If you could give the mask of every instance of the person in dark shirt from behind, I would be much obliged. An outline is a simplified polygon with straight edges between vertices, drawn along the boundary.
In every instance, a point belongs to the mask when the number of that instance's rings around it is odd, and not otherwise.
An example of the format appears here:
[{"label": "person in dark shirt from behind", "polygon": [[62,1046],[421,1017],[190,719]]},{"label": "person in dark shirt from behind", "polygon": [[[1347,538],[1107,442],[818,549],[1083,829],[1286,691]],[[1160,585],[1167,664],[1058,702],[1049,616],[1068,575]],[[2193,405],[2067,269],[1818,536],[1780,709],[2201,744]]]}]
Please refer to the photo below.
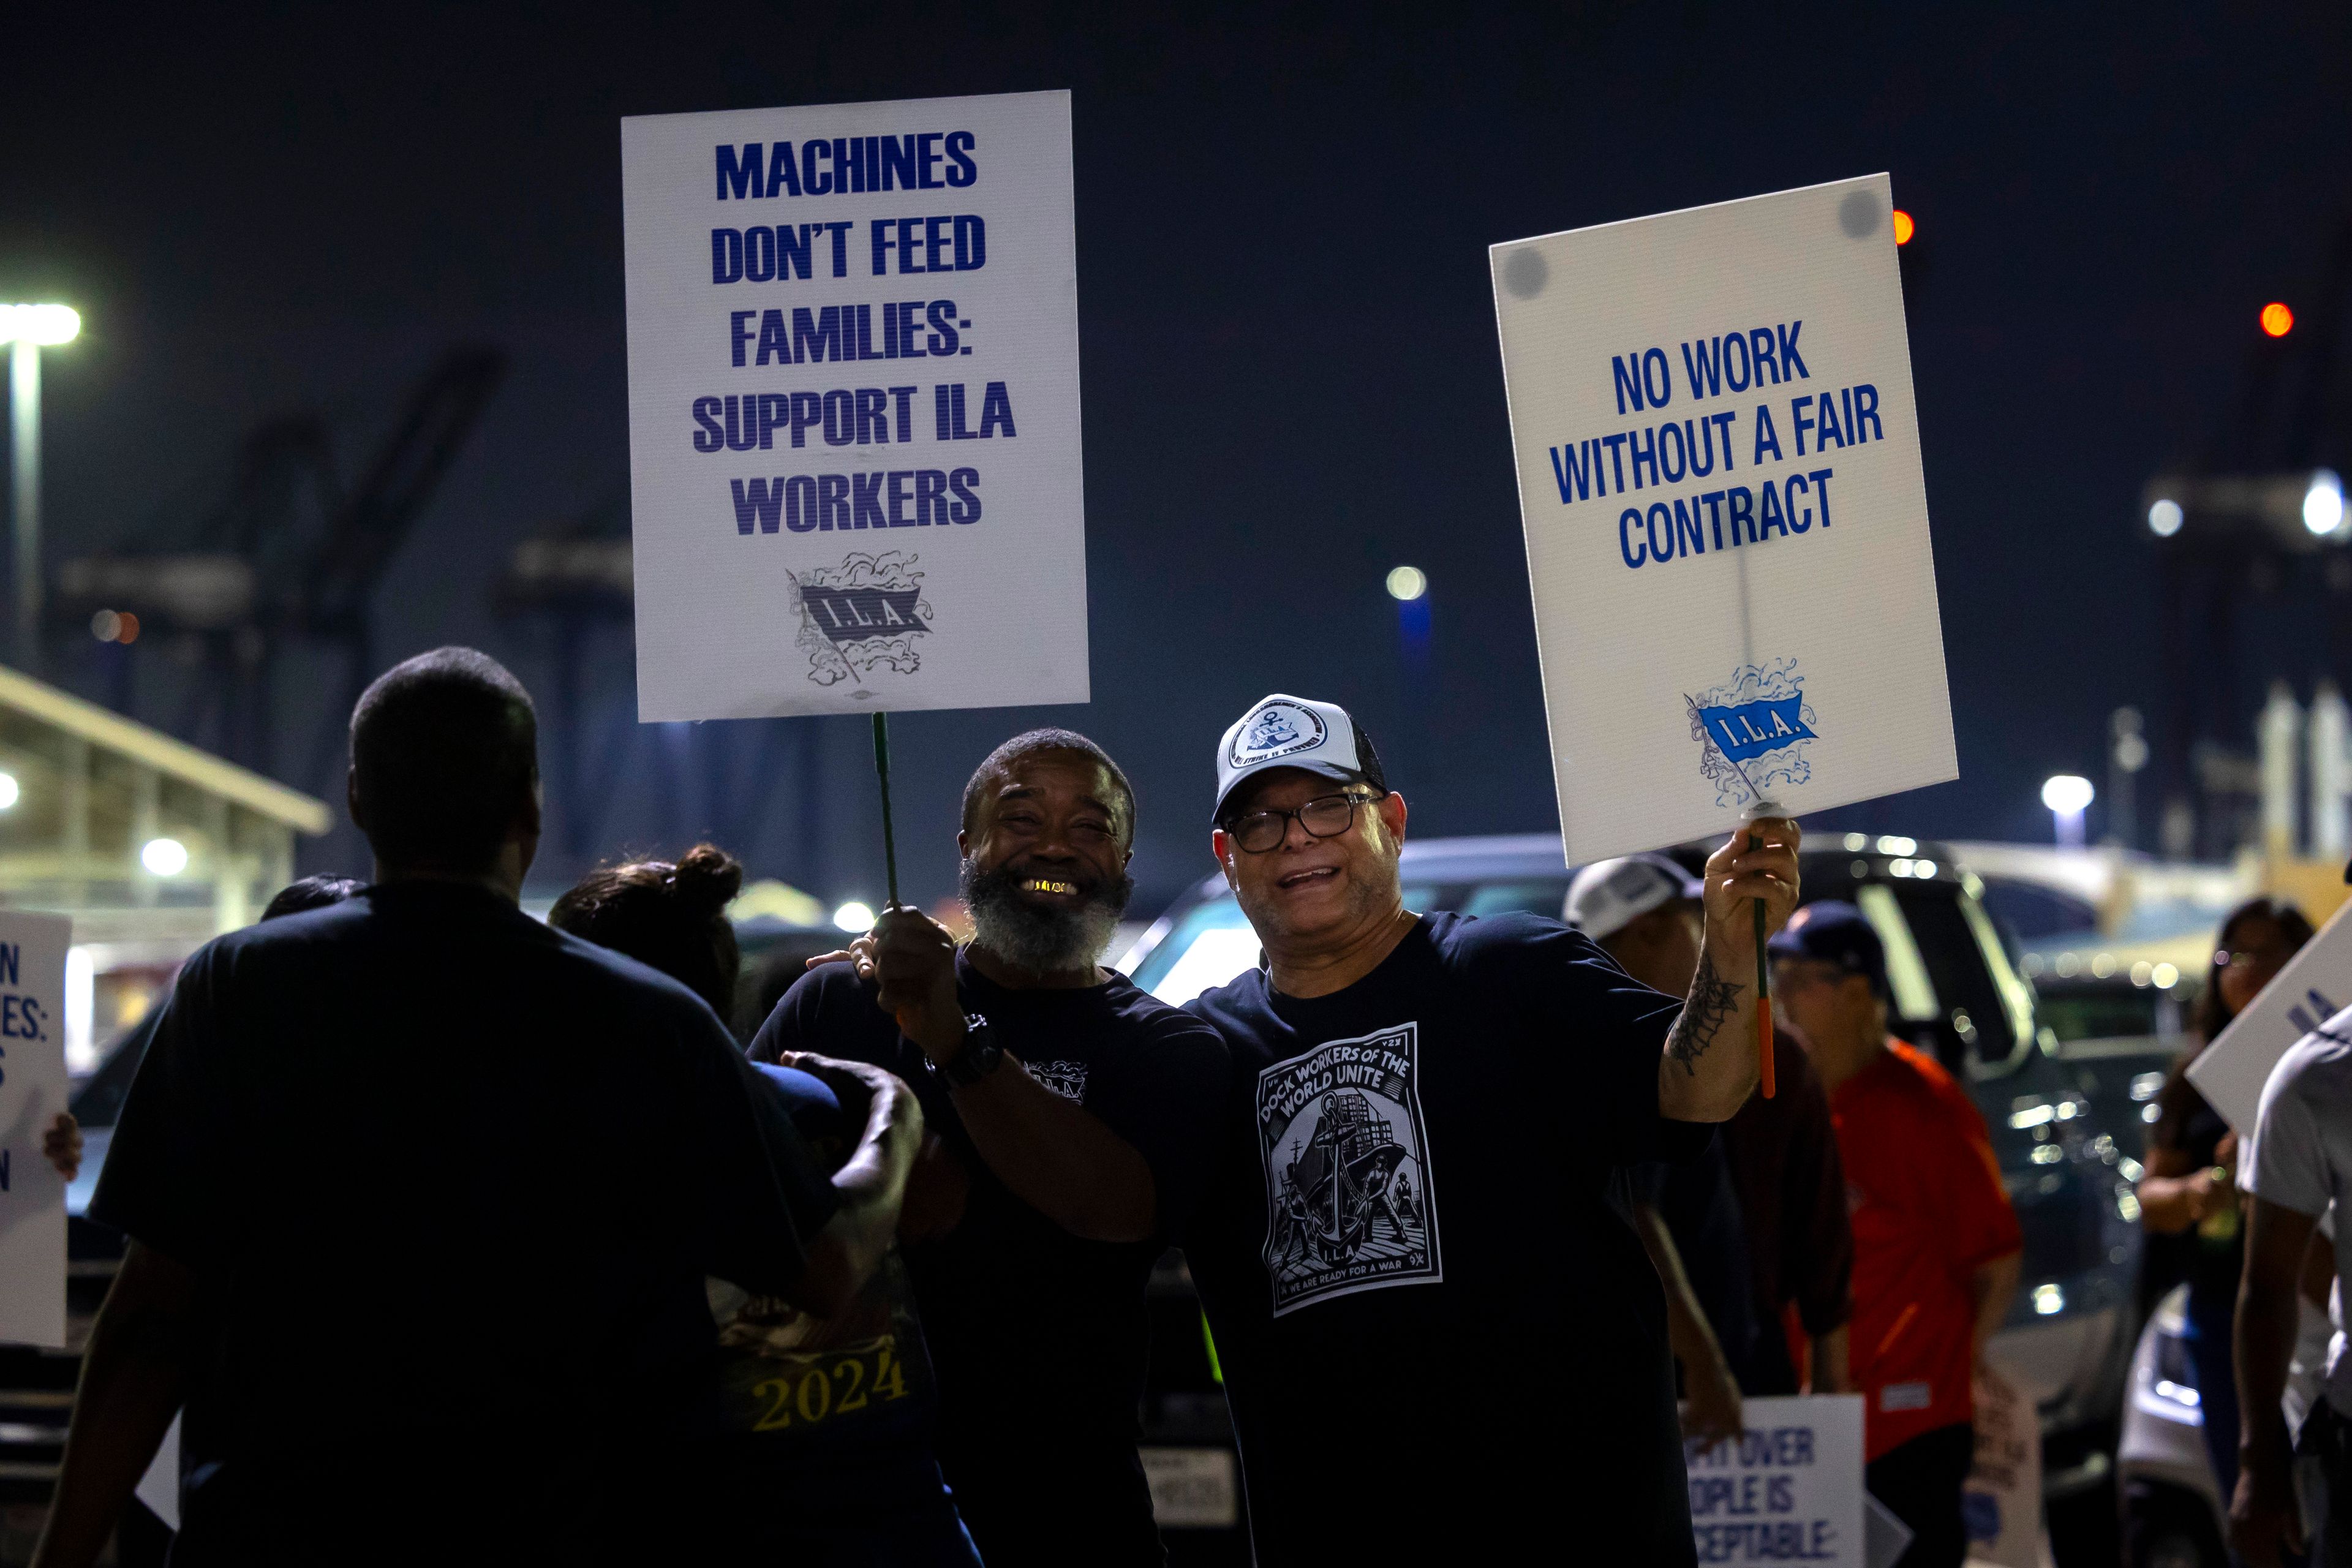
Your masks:
[{"label": "person in dark shirt from behind", "polygon": [[916,1180],[945,1197],[908,1195],[906,1253],[940,1384],[940,1460],[971,1535],[991,1568],[1069,1563],[1101,1568],[1159,1563],[1164,1556],[1137,1448],[1146,1358],[1144,1291],[1153,1262],[1188,1214],[1214,1154],[1215,1125],[1227,1089],[1227,1054],[1214,1031],[1099,964],[1127,897],[1136,806],[1126,777],[1095,742],[1065,730],[1018,735],[984,758],[967,785],[959,849],[976,937],[960,951],[945,929],[911,909],[893,909],[836,963],[823,960],[784,996],[751,1047],[755,1060],[809,1047],[878,1063],[916,1082],[941,1146],[928,1152]]},{"label": "person in dark shirt from behind", "polygon": [[405,662],[371,685],[352,714],[350,808],[375,853],[374,883],[358,898],[217,938],[184,966],[126,1104],[89,1213],[129,1236],[126,1257],[91,1332],[52,1514],[35,1560],[46,1568],[83,1568],[94,1560],[184,1396],[181,1565],[312,1563],[326,1542],[338,1562],[647,1561],[655,1529],[670,1537],[685,1457],[714,1425],[716,1337],[703,1283],[710,1274],[831,1312],[848,1301],[887,1249],[918,1115],[912,1105],[832,1184],[817,1173],[787,1112],[696,996],[642,965],[546,928],[516,907],[541,826],[534,711],[513,676],[478,651],[446,648]]},{"label": "person in dark shirt from behind", "polygon": [[[786,1298],[752,1294],[720,1279],[709,1281],[713,1312],[720,1320],[722,1436],[711,1449],[705,1475],[708,1508],[730,1548],[818,1568],[978,1568],[979,1561],[946,1489],[933,1450],[937,1400],[931,1369],[903,1263],[894,1249],[847,1307],[820,1320]],[[678,980],[719,1011],[733,1002],[741,952],[726,910],[741,887],[742,866],[717,846],[699,844],[677,862],[645,861],[597,868],[556,900],[548,918],[553,927],[626,954]],[[848,1074],[811,1060],[810,1068],[764,1064],[757,1069],[780,1089],[821,1168],[835,1170],[857,1147],[865,1086]]]}]

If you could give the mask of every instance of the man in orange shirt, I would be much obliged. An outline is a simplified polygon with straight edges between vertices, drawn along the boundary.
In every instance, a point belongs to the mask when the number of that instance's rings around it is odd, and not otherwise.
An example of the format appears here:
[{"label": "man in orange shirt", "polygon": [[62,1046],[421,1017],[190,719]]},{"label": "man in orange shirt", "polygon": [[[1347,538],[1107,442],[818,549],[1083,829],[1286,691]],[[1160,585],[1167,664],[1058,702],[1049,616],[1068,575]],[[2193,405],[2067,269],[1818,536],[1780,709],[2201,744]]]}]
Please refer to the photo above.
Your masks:
[{"label": "man in orange shirt", "polygon": [[1770,944],[1775,1000],[1802,1032],[1828,1091],[1848,1190],[1854,1244],[1849,1383],[1865,1394],[1866,1487],[1916,1532],[1899,1568],[1958,1568],[1967,1551],[1959,1500],[1973,1453],[1972,1376],[1986,1342],[2006,1316],[2019,1277],[2022,1235],[2003,1188],[1984,1121],[1964,1089],[1931,1058],[1888,1036],[1885,962],[1880,939],[1853,904],[1825,900],[1801,909]]}]

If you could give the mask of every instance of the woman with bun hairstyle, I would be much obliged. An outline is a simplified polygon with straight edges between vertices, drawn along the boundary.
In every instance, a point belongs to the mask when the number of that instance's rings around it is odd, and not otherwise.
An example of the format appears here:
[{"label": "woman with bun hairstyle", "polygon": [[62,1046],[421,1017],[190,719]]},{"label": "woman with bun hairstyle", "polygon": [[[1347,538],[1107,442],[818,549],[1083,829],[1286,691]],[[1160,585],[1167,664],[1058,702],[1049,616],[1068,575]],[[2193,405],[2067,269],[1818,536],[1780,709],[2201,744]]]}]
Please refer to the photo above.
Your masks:
[{"label": "woman with bun hairstyle", "polygon": [[[713,1515],[694,1524],[724,1532],[728,1545],[827,1568],[978,1568],[979,1562],[933,1456],[935,1382],[903,1265],[894,1249],[851,1303],[831,1318],[815,1318],[779,1298],[756,1297],[715,1278],[707,1283],[719,1333],[719,1426],[700,1504]],[[731,1010],[741,956],[727,909],[740,889],[742,867],[725,850],[702,843],[677,861],[645,860],[598,868],[556,900],[550,925],[644,963],[688,986],[725,1020]],[[818,1058],[800,1057],[793,1064],[757,1066],[788,1102],[795,1123],[821,1164],[832,1170],[856,1148],[866,1110],[863,1083]]]}]

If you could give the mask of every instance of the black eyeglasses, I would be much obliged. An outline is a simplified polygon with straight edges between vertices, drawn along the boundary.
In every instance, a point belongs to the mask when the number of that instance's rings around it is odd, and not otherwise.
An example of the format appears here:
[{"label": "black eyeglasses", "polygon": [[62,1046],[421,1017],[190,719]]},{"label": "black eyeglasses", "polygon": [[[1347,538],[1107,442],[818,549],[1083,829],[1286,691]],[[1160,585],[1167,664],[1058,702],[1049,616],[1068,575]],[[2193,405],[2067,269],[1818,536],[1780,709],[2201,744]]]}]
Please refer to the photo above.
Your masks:
[{"label": "black eyeglasses", "polygon": [[1224,829],[1244,851],[1255,854],[1273,851],[1286,837],[1288,821],[1296,817],[1312,838],[1328,838],[1343,835],[1351,828],[1357,808],[1375,802],[1379,796],[1341,793],[1312,799],[1292,811],[1257,811],[1229,821]]}]

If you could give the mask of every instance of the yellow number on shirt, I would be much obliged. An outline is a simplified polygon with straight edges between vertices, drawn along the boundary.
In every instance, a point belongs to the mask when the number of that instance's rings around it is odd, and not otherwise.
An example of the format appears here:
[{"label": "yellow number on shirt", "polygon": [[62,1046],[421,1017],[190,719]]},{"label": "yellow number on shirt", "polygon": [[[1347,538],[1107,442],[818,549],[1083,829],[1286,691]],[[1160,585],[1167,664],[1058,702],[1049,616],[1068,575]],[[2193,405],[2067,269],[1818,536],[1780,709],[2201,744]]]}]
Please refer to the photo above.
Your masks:
[{"label": "yellow number on shirt", "polygon": [[769,1431],[789,1426],[790,1419],[787,1405],[792,1394],[793,1381],[789,1378],[775,1378],[763,1381],[754,1385],[752,1392],[755,1397],[765,1394],[772,1390],[775,1391],[774,1400],[766,1412],[753,1427],[753,1431]]},{"label": "yellow number on shirt", "polygon": [[756,1382],[751,1392],[755,1399],[768,1402],[751,1429],[759,1433],[791,1427],[795,1411],[803,1424],[814,1425],[833,1415],[867,1408],[874,1400],[893,1401],[908,1396],[903,1365],[895,1356],[893,1341],[886,1337],[860,1346],[849,1353],[827,1357],[817,1365],[802,1364],[800,1371]]},{"label": "yellow number on shirt", "polygon": [[904,1397],[907,1394],[901,1363],[893,1355],[891,1344],[886,1342],[879,1347],[875,1382],[875,1392],[885,1399],[893,1400]]},{"label": "yellow number on shirt", "polygon": [[836,1407],[838,1412],[846,1413],[866,1407],[868,1400],[865,1388],[866,1369],[863,1360],[852,1359],[840,1363],[835,1369],[836,1375],[845,1373],[849,1374],[850,1390]]},{"label": "yellow number on shirt", "polygon": [[[802,1416],[811,1423],[821,1421],[829,1413],[831,1402],[831,1382],[819,1368],[803,1378],[800,1384],[796,1405]],[[814,1409],[811,1408],[813,1390],[816,1396]]]}]

